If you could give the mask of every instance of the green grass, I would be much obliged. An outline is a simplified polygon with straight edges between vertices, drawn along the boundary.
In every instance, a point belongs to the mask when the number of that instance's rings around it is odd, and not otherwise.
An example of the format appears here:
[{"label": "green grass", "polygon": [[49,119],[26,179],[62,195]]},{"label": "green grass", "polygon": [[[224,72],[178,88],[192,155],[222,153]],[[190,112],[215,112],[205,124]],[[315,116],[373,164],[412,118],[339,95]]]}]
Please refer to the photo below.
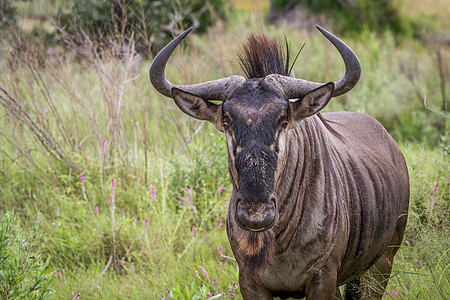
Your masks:
[{"label": "green grass", "polygon": [[402,246],[396,256],[394,267],[387,290],[397,292],[402,299],[448,299],[450,295],[450,225],[449,213],[450,209],[450,188],[448,184],[450,164],[448,155],[442,151],[429,149],[423,146],[413,145],[403,145],[402,150],[408,163],[411,185],[411,195],[408,225]]},{"label": "green grass", "polygon": [[[173,298],[190,299],[206,299],[206,294],[218,295],[224,292],[229,299],[234,292],[239,299],[239,291],[232,288],[238,280],[238,269],[235,261],[225,256],[232,256],[225,230],[227,203],[231,193],[224,137],[209,124],[204,126],[181,113],[170,99],[158,95],[150,85],[147,75],[150,62],[136,59],[129,63],[112,51],[103,53],[101,62],[85,44],[70,52],[55,49],[60,55],[42,60],[38,46],[28,43],[24,51],[0,60],[4,76],[0,77],[0,84],[20,105],[3,100],[0,112],[0,210],[16,210],[25,230],[30,230],[38,210],[43,214],[42,230],[43,238],[38,250],[42,258],[49,259],[50,268],[56,270],[52,284],[55,299],[70,299],[80,292],[82,299],[124,298],[143,299],[161,299],[173,291]],[[423,108],[423,96],[427,96],[427,105],[441,112],[442,100],[438,65],[431,45],[425,46],[415,41],[397,41],[389,32],[380,36],[364,31],[358,38],[346,40],[359,56],[364,70],[361,80],[353,92],[331,101],[328,111],[347,110],[366,112],[378,118],[401,144],[409,167],[411,182],[411,203],[408,227],[403,246],[398,253],[388,290],[397,293],[401,299],[438,299],[450,297],[449,243],[450,219],[449,156],[439,146],[448,147],[448,120]],[[235,53],[247,33],[260,30],[260,24],[253,19],[230,16],[231,20],[225,27],[219,25],[203,36],[190,36],[188,46],[176,52],[169,62],[167,76],[175,83],[193,83],[239,73]],[[318,34],[265,26],[268,34],[281,36],[283,30],[295,50],[307,39],[307,43],[294,70],[297,77],[318,81],[338,80],[344,70],[337,52]],[[114,222],[110,201],[113,178],[115,183]],[[112,254],[117,259],[104,271]],[[85,177],[84,192],[80,173]],[[192,194],[192,204],[187,191],[188,187]],[[152,185],[156,190],[152,203]],[[102,154],[102,142],[105,138],[106,144]],[[34,122],[24,116],[25,111]],[[443,59],[450,54],[444,51]]]}]

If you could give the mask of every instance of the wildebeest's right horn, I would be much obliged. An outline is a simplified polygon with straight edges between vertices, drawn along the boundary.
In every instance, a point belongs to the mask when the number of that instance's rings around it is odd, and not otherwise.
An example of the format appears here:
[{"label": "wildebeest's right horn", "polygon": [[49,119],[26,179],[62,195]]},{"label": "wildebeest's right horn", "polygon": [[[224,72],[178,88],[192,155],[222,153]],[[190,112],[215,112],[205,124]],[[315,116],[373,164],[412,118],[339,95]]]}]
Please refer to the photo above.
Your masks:
[{"label": "wildebeest's right horn", "polygon": [[[357,83],[361,74],[361,67],[358,59],[354,52],[343,42],[338,38],[318,25],[316,27],[336,48],[344,61],[346,70],[344,76],[339,81],[335,82],[335,91],[332,97],[334,97],[344,94],[352,89]],[[267,76],[266,80],[274,81],[281,86],[287,98],[291,99],[296,98],[302,98],[307,93],[323,84],[290,77],[276,74]]]},{"label": "wildebeest's right horn", "polygon": [[194,29],[191,27],[175,38],[160,51],[154,59],[150,67],[149,74],[150,80],[157,91],[166,96],[171,98],[171,88],[176,87],[190,93],[198,96],[206,100],[225,100],[228,93],[233,87],[237,83],[245,81],[244,77],[238,76],[231,76],[229,77],[192,85],[175,85],[168,81],[165,76],[165,66],[170,56],[179,43]]}]

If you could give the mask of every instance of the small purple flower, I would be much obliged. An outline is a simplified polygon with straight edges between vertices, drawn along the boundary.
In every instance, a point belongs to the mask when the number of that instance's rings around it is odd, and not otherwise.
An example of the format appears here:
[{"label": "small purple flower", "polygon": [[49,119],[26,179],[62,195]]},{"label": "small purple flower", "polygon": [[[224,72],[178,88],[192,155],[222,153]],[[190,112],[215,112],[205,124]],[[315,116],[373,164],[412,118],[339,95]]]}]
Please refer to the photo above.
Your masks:
[{"label": "small purple flower", "polygon": [[123,267],[125,266],[125,258],[122,258],[121,261],[122,268]]},{"label": "small purple flower", "polygon": [[222,193],[224,188],[225,184],[223,184],[219,187],[218,191],[218,195],[221,196]]},{"label": "small purple flower", "polygon": [[62,277],[62,275],[60,270],[58,267],[57,271],[56,271],[58,276],[61,277]]},{"label": "small purple flower", "polygon": [[232,293],[233,290],[229,289],[231,290],[228,290],[229,293]]},{"label": "small purple flower", "polygon": [[151,206],[155,198],[155,189],[153,185],[151,185],[152,193],[150,202],[150,206]]},{"label": "small purple flower", "polygon": [[72,300],[76,300],[80,297],[80,293],[79,293],[76,295],[75,296]]},{"label": "small purple flower", "polygon": [[192,236],[194,236],[196,227],[197,227],[196,223],[192,228],[192,233],[191,231]]},{"label": "small purple flower", "polygon": [[221,219],[219,222],[219,228],[223,226],[223,223]]},{"label": "small purple flower", "polygon": [[174,292],[169,289],[167,289],[168,294],[170,295],[174,294],[172,293]]},{"label": "small purple flower", "polygon": [[222,296],[225,296],[226,295],[225,292],[222,292]]},{"label": "small purple flower", "polygon": [[235,290],[239,287],[235,284],[234,283],[232,287],[233,289],[234,290]]},{"label": "small purple flower", "polygon": [[438,188],[438,184],[437,182],[434,188],[434,190],[435,192]]},{"label": "small purple flower", "polygon": [[52,225],[55,226],[55,222],[53,222]]},{"label": "small purple flower", "polygon": [[80,178],[82,183],[82,190],[84,196],[85,193],[85,179],[83,175],[84,174],[80,174]]},{"label": "small purple flower", "polygon": [[106,139],[103,139],[102,143],[101,152],[101,158],[100,156],[101,163],[103,163],[104,151],[105,149]]},{"label": "small purple flower", "polygon": [[220,255],[223,256],[222,247],[220,243],[219,246]]},{"label": "small purple flower", "polygon": [[207,294],[208,299],[209,298],[212,298],[213,296],[209,294]]},{"label": "small purple flower", "polygon": [[394,291],[389,291],[392,295],[397,296],[399,296],[397,295],[399,294]]},{"label": "small purple flower", "polygon": [[199,268],[201,268],[204,275],[209,279],[209,277],[208,272],[203,268],[205,267],[199,266]]},{"label": "small purple flower", "polygon": [[133,224],[135,224],[136,219],[135,218],[134,216],[132,219]]},{"label": "small purple flower", "polygon": [[234,293],[229,297],[234,298],[235,296],[235,294]]},{"label": "small purple flower", "polygon": [[185,198],[181,196],[178,195],[178,198],[183,202],[185,202]]},{"label": "small purple flower", "polygon": [[95,205],[94,208],[96,214],[99,215],[99,210],[97,205]]},{"label": "small purple flower", "polygon": [[144,222],[145,228],[146,230],[148,225],[148,221],[146,218]]},{"label": "small purple flower", "polygon": [[214,278],[213,283],[214,288],[216,285],[216,280]]}]

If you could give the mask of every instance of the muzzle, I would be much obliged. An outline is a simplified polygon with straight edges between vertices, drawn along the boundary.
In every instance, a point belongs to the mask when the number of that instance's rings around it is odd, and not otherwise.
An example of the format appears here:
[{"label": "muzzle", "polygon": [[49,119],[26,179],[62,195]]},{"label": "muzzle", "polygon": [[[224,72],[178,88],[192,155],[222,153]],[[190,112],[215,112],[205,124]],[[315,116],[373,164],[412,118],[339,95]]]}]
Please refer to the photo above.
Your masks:
[{"label": "muzzle", "polygon": [[236,198],[237,205],[236,206],[236,213],[239,227],[245,230],[250,231],[265,231],[273,227],[275,223],[277,214],[276,205],[277,199],[275,193],[271,193],[266,199],[262,200],[255,200],[254,197],[249,196],[245,197],[243,194],[238,192]]}]

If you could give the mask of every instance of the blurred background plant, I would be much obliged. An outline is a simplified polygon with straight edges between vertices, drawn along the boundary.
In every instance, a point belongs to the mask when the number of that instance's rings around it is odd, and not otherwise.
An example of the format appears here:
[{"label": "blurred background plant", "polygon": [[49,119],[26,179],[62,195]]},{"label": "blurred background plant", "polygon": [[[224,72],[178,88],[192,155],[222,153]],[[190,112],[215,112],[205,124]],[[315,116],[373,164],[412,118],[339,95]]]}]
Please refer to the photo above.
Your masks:
[{"label": "blurred background plant", "polygon": [[51,283],[53,279],[53,271],[48,267],[49,261],[49,257],[44,261],[36,251],[39,246],[38,245],[42,240],[42,233],[40,229],[42,216],[38,214],[35,223],[29,235],[23,233],[15,214],[11,212],[0,212],[0,294],[3,299],[50,299],[53,291],[51,287]]},{"label": "blurred background plant", "polygon": [[405,298],[450,298],[449,277],[450,219],[449,156],[448,85],[450,56],[448,36],[447,4],[438,0],[425,7],[416,0],[388,1],[234,1],[230,7],[227,1],[69,1],[55,0],[1,1],[0,47],[0,212],[15,210],[26,236],[31,233],[37,212],[42,212],[42,242],[33,244],[36,253],[49,261],[46,270],[56,269],[51,286],[58,298],[86,297],[91,298],[150,298],[201,299],[205,297],[239,297],[237,267],[231,256],[225,231],[226,210],[232,187],[228,178],[225,138],[210,125],[187,117],[170,100],[158,94],[148,82],[149,59],[167,41],[189,25],[200,27],[173,53],[165,74],[171,81],[182,84],[199,82],[242,73],[236,59],[236,52],[249,33],[262,30],[274,37],[286,36],[294,53],[307,40],[294,70],[296,77],[325,82],[338,79],[344,70],[339,55],[312,27],[317,22],[343,38],[359,56],[363,70],[360,82],[352,92],[332,101],[326,111],[348,110],[364,112],[377,118],[401,145],[409,166],[411,181],[411,205],[408,229],[388,289]]},{"label": "blurred background plant", "polygon": [[70,34],[79,32],[81,26],[86,33],[98,41],[103,41],[112,32],[127,36],[134,36],[136,50],[140,53],[150,56],[157,53],[167,42],[180,33],[183,28],[194,26],[200,31],[204,31],[216,20],[224,17],[226,6],[224,0],[196,0],[192,1],[182,0],[177,1],[165,0],[156,1],[126,0],[105,1],[101,0],[78,0],[74,1],[65,1],[64,5],[58,10],[58,19],[62,27]]}]

